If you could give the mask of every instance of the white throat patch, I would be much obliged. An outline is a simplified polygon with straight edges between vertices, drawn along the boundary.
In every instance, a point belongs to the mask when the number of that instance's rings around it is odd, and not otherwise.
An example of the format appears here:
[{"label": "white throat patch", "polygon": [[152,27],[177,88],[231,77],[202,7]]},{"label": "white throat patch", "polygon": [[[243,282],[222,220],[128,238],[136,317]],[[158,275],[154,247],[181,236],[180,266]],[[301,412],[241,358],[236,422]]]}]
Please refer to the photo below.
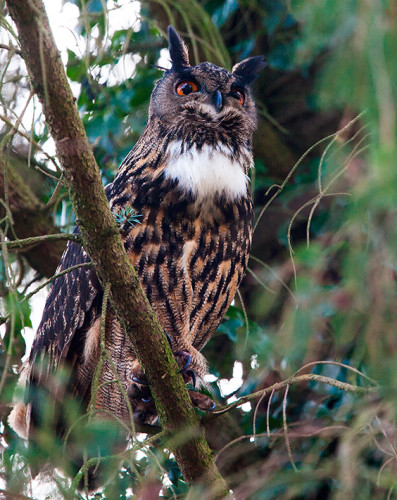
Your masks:
[{"label": "white throat patch", "polygon": [[196,148],[192,148],[187,151],[182,151],[182,145],[181,141],[175,141],[170,144],[167,151],[170,156],[169,163],[164,172],[165,176],[173,180],[178,180],[180,187],[196,195],[198,200],[214,197],[217,194],[224,194],[228,199],[233,200],[243,196],[247,191],[248,178],[245,174],[242,165],[238,162],[230,158],[230,150],[221,145],[213,148],[205,144],[199,152]]}]

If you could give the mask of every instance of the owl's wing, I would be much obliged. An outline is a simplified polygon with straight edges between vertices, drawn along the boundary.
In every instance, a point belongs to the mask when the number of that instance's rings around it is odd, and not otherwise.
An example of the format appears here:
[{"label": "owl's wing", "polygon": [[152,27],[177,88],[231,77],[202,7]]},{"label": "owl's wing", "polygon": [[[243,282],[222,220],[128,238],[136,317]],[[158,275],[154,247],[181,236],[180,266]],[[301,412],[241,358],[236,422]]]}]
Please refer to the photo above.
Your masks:
[{"label": "owl's wing", "polygon": [[[80,267],[57,278],[53,283],[47,298],[42,318],[32,346],[29,363],[31,368],[27,398],[29,403],[34,401],[34,391],[36,386],[40,385],[51,391],[52,377],[65,360],[75,369],[75,364],[79,362],[84,344],[85,334],[100,313],[102,290],[93,267]],[[58,268],[56,274],[78,264],[89,263],[90,259],[82,247],[75,243],[69,242]],[[79,394],[83,396],[88,387],[81,387],[79,382]],[[32,416],[34,413],[34,408],[32,408]]]}]

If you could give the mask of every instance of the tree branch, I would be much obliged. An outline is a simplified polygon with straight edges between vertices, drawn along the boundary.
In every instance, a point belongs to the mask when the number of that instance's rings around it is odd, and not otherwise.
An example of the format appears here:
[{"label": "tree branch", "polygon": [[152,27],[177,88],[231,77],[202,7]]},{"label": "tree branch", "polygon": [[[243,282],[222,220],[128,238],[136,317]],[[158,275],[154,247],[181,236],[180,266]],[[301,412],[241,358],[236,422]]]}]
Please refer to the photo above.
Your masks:
[{"label": "tree branch", "polygon": [[[50,214],[11,165],[7,165],[5,160],[0,156],[0,187],[1,199],[5,200],[5,193],[7,192],[8,203],[13,220],[13,228],[18,238],[23,239],[29,237],[37,237],[45,235],[59,233],[59,238],[55,240],[51,241],[47,238],[24,254],[30,265],[41,274],[48,277],[53,275],[61,257],[65,247],[65,242],[63,241],[58,229],[55,225]],[[4,207],[0,205],[0,218],[4,218],[5,212]],[[8,237],[13,238],[13,234],[7,234]]]},{"label": "tree branch", "polygon": [[72,241],[76,243],[81,243],[81,238],[78,234],[68,233],[61,233],[57,234],[51,234],[34,237],[30,237],[13,241],[4,242],[9,250],[18,250],[23,251],[28,248],[45,242],[58,241]]},{"label": "tree branch", "polygon": [[[211,452],[205,440],[196,414],[166,338],[141,287],[137,274],[130,264],[122,243],[102,185],[100,174],[82,124],[49,26],[49,22],[41,0],[7,0],[9,11],[17,26],[22,53],[26,63],[33,87],[41,102],[51,134],[56,144],[58,158],[61,162],[79,223],[85,248],[89,254],[102,283],[110,283],[112,304],[129,337],[140,362],[150,382],[157,409],[162,425],[185,479],[190,483],[201,482],[207,489],[205,498],[221,498],[230,494],[216,467]],[[182,430],[184,439],[180,440]]]},{"label": "tree branch", "polygon": [[244,396],[224,407],[218,409],[205,417],[202,421],[206,423],[219,416],[245,403],[257,400],[270,393],[278,391],[289,386],[304,382],[314,381],[331,385],[347,392],[351,392],[357,394],[365,394],[376,390],[378,386],[365,387],[353,385],[348,383],[339,381],[335,379],[321,375],[311,373],[297,376],[293,376],[283,381],[279,382],[259,391]]}]

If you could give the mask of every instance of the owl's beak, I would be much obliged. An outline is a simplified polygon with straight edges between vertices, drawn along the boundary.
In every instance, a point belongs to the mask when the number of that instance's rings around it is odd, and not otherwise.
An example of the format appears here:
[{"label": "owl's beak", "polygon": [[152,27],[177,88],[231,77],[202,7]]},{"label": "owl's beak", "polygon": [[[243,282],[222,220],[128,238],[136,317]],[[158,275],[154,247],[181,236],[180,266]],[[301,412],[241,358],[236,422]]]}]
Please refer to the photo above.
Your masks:
[{"label": "owl's beak", "polygon": [[218,90],[217,90],[213,93],[212,98],[212,100],[213,104],[218,112],[222,110],[223,106],[223,98],[221,92]]}]

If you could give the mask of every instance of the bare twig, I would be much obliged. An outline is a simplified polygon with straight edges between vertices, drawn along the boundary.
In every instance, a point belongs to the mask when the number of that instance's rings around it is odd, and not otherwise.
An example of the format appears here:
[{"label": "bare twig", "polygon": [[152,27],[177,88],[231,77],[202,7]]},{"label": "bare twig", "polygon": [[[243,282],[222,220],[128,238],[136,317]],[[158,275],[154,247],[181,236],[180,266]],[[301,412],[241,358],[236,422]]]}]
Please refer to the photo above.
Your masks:
[{"label": "bare twig", "polygon": [[[32,136],[24,132],[19,129],[19,124],[18,126],[11,121],[4,115],[0,115],[0,119],[9,126],[16,131],[16,132],[27,140],[39,150],[46,158],[52,162],[56,169],[58,173],[62,174],[62,171],[54,157],[50,155],[43,149],[41,145],[32,139]],[[42,168],[37,167],[44,173],[49,176],[49,173],[44,171]],[[60,178],[55,178],[58,180]]]},{"label": "bare twig", "polygon": [[373,379],[369,377],[363,373],[359,370],[349,365],[339,362],[331,360],[319,360],[321,361],[316,361],[308,363],[303,366],[296,371],[293,376],[297,375],[304,370],[311,367],[319,365],[329,365],[338,366],[346,369],[361,376],[370,382],[375,386],[373,387],[378,387],[378,383]]},{"label": "bare twig", "polygon": [[254,412],[253,419],[253,434],[255,437],[256,433],[256,425],[257,413],[260,406],[263,400],[266,396],[266,393],[264,393],[261,397],[256,405]]},{"label": "bare twig", "polygon": [[50,278],[45,281],[33,291],[31,292],[23,298],[21,302],[27,301],[34,295],[43,288],[58,278],[70,272],[83,267],[91,267],[94,265],[90,262],[85,262],[87,263],[81,263],[70,267],[56,274]]},{"label": "bare twig", "polygon": [[0,49],[8,50],[9,51],[13,53],[17,54],[21,56],[21,51],[12,46],[7,45],[2,43],[0,43]]},{"label": "bare twig", "polygon": [[352,120],[344,127],[340,130],[323,138],[310,147],[299,159],[292,168],[286,177],[281,185],[272,185],[268,190],[266,194],[274,187],[276,187],[276,191],[261,210],[258,216],[254,226],[254,232],[256,229],[258,224],[264,213],[273,201],[277,197],[287,184],[299,166],[308,155],[311,151],[321,144],[329,140],[340,136],[350,127],[356,122],[363,116],[365,112],[363,112],[358,115]]},{"label": "bare twig", "polygon": [[371,387],[367,388],[353,385],[348,383],[339,381],[332,378],[314,374],[305,374],[307,375],[293,376],[286,380],[273,384],[273,385],[261,390],[242,397],[226,406],[213,411],[212,413],[206,416],[203,420],[206,422],[243,404],[247,402],[253,401],[261,397],[264,393],[267,394],[278,391],[284,388],[288,385],[290,386],[296,384],[314,381],[331,385],[345,391],[357,394],[365,394],[374,391],[377,387]]},{"label": "bare twig", "polygon": [[288,385],[287,384],[285,391],[283,399],[283,426],[285,442],[290,462],[295,472],[298,472],[295,462],[293,458],[288,432],[287,419],[286,415],[287,399],[288,391],[290,386]]},{"label": "bare twig", "polygon": [[[317,436],[327,431],[343,431],[347,430],[347,427],[342,425],[335,425],[333,426],[328,426],[317,429],[311,432],[303,432],[289,431],[289,436],[297,438],[305,438]],[[220,455],[224,453],[228,449],[232,446],[236,444],[246,440],[257,439],[263,437],[267,437],[270,439],[271,436],[266,433],[253,434],[249,436],[249,434],[241,436],[233,440],[228,443],[220,450],[218,452],[215,457],[215,461],[218,461]],[[273,432],[272,435],[274,437],[279,437],[284,436],[284,431]]]},{"label": "bare twig", "polygon": [[266,421],[266,425],[267,435],[270,439],[270,408],[271,404],[275,391],[275,389],[273,389],[269,397],[268,404],[267,403]]}]

